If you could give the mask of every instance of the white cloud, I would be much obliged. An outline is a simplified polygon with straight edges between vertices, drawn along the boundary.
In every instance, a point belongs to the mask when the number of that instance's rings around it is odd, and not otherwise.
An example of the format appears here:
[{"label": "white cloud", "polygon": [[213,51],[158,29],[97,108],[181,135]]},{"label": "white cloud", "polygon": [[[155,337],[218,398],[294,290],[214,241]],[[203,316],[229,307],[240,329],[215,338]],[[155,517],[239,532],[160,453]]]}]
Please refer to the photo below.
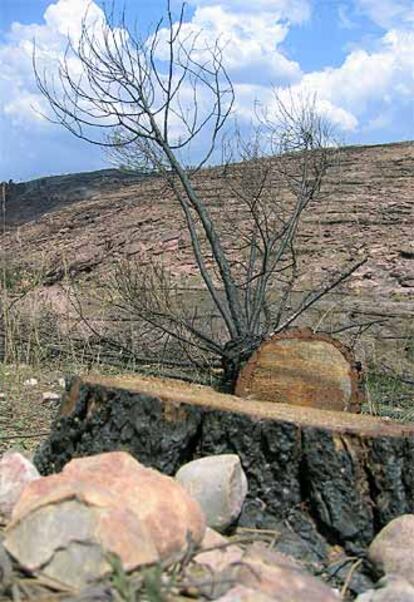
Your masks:
[{"label": "white cloud", "polygon": [[[414,96],[414,32],[403,31],[394,29],[386,33],[378,43],[376,51],[370,52],[363,49],[357,49],[350,52],[340,67],[336,68],[328,67],[322,70],[305,74],[300,82],[291,89],[296,94],[316,94],[322,110],[344,131],[356,131],[369,126],[370,129],[385,127],[386,123],[380,114],[387,111],[389,124],[389,107],[397,107],[411,101]],[[414,133],[414,123],[411,123],[411,132]]]},{"label": "white cloud", "polygon": [[42,115],[47,114],[47,107],[45,104],[44,99],[37,94],[21,91],[21,93],[9,102],[4,102],[3,109],[5,115],[10,118],[13,126],[27,125],[31,125],[36,122],[40,125],[45,125],[45,120]]},{"label": "white cloud", "polygon": [[4,44],[0,46],[0,112],[11,119],[14,125],[27,123],[32,121],[34,125],[41,125],[42,119],[39,113],[48,113],[48,104],[44,98],[37,89],[35,82],[32,63],[33,49],[33,40],[36,39],[36,54],[38,58],[40,68],[51,69],[54,64],[62,58],[67,44],[68,36],[75,41],[79,38],[82,24],[82,19],[86,13],[88,24],[102,24],[104,18],[102,10],[95,4],[87,0],[58,0],[55,4],[51,4],[44,12],[44,24],[33,24],[25,25],[15,22],[8,33]]},{"label": "white cloud", "polygon": [[414,27],[414,4],[412,0],[355,0],[357,6],[362,13],[367,15],[371,20],[384,29],[390,29],[394,27]]},{"label": "white cloud", "polygon": [[243,14],[253,13],[256,15],[263,14],[267,14],[278,21],[285,20],[295,24],[302,23],[310,18],[311,12],[311,0],[220,0],[191,0],[191,4],[200,8],[210,6],[220,6],[223,10],[237,14]]},{"label": "white cloud", "polygon": [[[200,44],[211,43],[218,37],[225,48],[225,63],[233,82],[237,96],[236,109],[239,118],[247,123],[252,118],[252,106],[256,99],[265,105],[270,100],[272,83],[283,90],[289,85],[295,94],[316,93],[321,110],[343,130],[357,134],[386,128],[391,132],[398,120],[399,108],[406,110],[414,95],[414,5],[412,0],[354,0],[354,7],[385,30],[369,50],[361,44],[352,48],[340,67],[332,68],[327,57],[326,66],[321,70],[304,73],[299,62],[286,55],[284,47],[292,27],[310,21],[312,0],[191,0],[194,9],[190,21],[184,24],[183,33],[198,32]],[[50,72],[54,63],[63,57],[68,35],[76,42],[79,38],[83,18],[86,11],[91,35],[99,36],[99,29],[105,21],[103,11],[92,0],[56,0],[46,9],[42,24],[13,24],[0,48],[0,113],[11,127],[20,128],[22,132],[29,126],[46,136],[51,126],[38,115],[48,111],[48,104],[36,88],[32,67],[33,38],[36,38],[37,56]],[[346,13],[342,13],[342,25],[353,26]],[[79,69],[75,61],[74,68]]]},{"label": "white cloud", "polygon": [[47,9],[44,15],[45,22],[50,30],[65,37],[69,36],[75,40],[79,37],[83,20],[86,26],[102,26],[105,22],[104,12],[92,0],[60,0],[55,4],[51,4]]},{"label": "white cloud", "polygon": [[[310,17],[310,6],[308,1],[262,0],[254,3],[246,0],[192,0],[197,7],[191,23],[186,25],[187,29],[203,30],[208,40],[219,38],[227,41],[225,56],[226,64],[233,79],[237,95],[236,108],[238,116],[247,121],[252,117],[252,104],[256,99],[263,104],[269,103],[271,83],[283,90],[288,84],[294,95],[316,94],[320,108],[342,131],[355,132],[384,127],[389,124],[389,106],[398,107],[414,95],[414,33],[413,24],[414,5],[411,0],[355,0],[360,10],[365,12],[371,19],[382,26],[399,25],[389,29],[373,46],[373,50],[355,47],[348,54],[342,64],[336,68],[328,66],[318,71],[303,74],[299,63],[292,60],[280,50],[293,23],[303,22]],[[387,120],[381,118],[381,114],[387,112]],[[394,116],[399,112],[392,110]]]},{"label": "white cloud", "polygon": [[350,30],[355,28],[355,24],[352,18],[350,17],[349,13],[349,9],[348,5],[340,4],[337,9],[337,13],[339,22],[339,24],[342,28]]},{"label": "white cloud", "polygon": [[[238,12],[225,6],[226,3],[215,4],[205,2],[206,6],[201,6],[196,9],[191,21],[184,23],[182,30],[182,39],[187,39],[194,35],[198,36],[197,46],[202,54],[202,49],[211,46],[215,40],[219,40],[221,47],[225,48],[225,65],[235,84],[268,85],[272,83],[292,83],[301,77],[301,69],[297,62],[289,59],[280,49],[280,45],[284,42],[289,31],[289,24],[281,21],[279,13],[275,12],[270,13],[257,11]],[[164,29],[160,34],[166,41],[168,34]]]}]

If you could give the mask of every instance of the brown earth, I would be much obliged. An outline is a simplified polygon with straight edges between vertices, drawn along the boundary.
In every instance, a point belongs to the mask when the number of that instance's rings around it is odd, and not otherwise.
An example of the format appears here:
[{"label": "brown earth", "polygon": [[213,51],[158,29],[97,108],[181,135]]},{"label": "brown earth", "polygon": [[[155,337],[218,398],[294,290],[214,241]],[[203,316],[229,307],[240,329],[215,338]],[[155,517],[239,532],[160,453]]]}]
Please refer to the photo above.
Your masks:
[{"label": "brown earth", "polygon": [[[345,147],[339,163],[330,167],[325,181],[323,198],[307,211],[298,239],[299,249],[308,266],[306,278],[299,285],[306,289],[346,259],[358,259],[366,253],[370,259],[348,282],[325,300],[306,322],[322,331],[348,323],[387,319],[371,331],[363,350],[372,356],[394,354],[394,360],[408,367],[414,363],[414,142],[362,147]],[[48,297],[59,300],[58,284],[66,270],[73,275],[87,277],[106,273],[115,261],[123,257],[136,258],[143,263],[154,257],[161,258],[174,276],[196,285],[197,274],[181,214],[161,178],[123,174],[114,170],[49,178],[8,186],[6,202],[6,230],[0,240],[10,266],[44,267],[43,290]],[[240,224],[244,221],[230,193],[224,187],[220,168],[211,168],[200,173],[196,183],[214,216],[225,209]]]}]

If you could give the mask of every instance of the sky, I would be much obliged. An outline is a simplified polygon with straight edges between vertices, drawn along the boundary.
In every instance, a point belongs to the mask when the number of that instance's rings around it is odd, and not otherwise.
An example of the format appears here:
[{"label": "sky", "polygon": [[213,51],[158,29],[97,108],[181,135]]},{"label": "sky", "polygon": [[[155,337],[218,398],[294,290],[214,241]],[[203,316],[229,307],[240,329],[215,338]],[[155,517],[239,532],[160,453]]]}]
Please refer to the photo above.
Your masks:
[{"label": "sky", "polygon": [[[225,63],[236,93],[235,116],[247,124],[253,116],[255,103],[271,103],[273,89],[295,95],[314,94],[318,107],[334,125],[342,141],[347,144],[372,144],[414,139],[414,0],[190,0],[186,14],[185,32],[201,32],[205,39],[225,41]],[[102,0],[0,0],[0,180],[21,181],[54,174],[100,169],[108,166],[108,159],[100,148],[77,139],[60,126],[50,123],[44,116],[49,110],[46,101],[37,89],[32,68],[33,39],[50,71],[63,56],[68,35],[75,39],[79,34],[82,17],[86,11],[98,20],[102,18]],[[165,10],[165,0],[124,0],[128,22],[136,22],[144,36],[148,35]],[[178,0],[173,0],[173,9],[178,10]]]}]

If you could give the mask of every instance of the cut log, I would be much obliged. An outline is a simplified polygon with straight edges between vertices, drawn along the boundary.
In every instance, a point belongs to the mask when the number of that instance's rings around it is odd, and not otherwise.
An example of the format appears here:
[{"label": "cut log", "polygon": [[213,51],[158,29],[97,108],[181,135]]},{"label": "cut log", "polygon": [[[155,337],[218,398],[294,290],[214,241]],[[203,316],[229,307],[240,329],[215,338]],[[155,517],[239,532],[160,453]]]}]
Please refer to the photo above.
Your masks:
[{"label": "cut log", "polygon": [[309,329],[295,329],[285,333],[275,335],[261,345],[251,357],[239,374],[235,390],[236,395],[243,397],[330,410],[360,412],[363,399],[361,371],[350,350],[338,341],[327,335],[314,333]]},{"label": "cut log", "polygon": [[402,514],[414,512],[414,425],[403,425],[368,416],[248,400],[217,393],[210,388],[154,378],[128,377],[108,378],[88,376],[85,380],[74,379],[49,437],[35,454],[35,463],[42,475],[58,471],[73,457],[115,450],[127,450],[141,462],[172,476],[186,462],[203,456],[233,452],[239,456],[248,479],[249,492],[241,517],[241,525],[257,528],[272,528],[282,520],[295,516],[295,525],[302,525],[306,538],[344,546],[350,553],[356,553],[370,543],[375,533],[392,519]]}]

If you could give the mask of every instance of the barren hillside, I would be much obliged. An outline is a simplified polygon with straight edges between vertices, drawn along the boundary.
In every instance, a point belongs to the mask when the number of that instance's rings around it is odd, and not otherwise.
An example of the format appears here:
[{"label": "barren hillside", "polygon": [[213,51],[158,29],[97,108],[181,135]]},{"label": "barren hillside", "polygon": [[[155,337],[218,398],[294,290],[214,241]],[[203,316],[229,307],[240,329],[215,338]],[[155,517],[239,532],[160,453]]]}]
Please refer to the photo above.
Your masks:
[{"label": "barren hillside", "polygon": [[[308,211],[300,235],[300,250],[309,266],[305,288],[311,285],[314,278],[338,264],[346,257],[357,258],[367,252],[370,260],[346,285],[324,302],[317,319],[328,323],[333,315],[340,321],[363,321],[385,317],[389,321],[377,327],[375,336],[385,342],[391,342],[403,362],[414,360],[414,142],[366,147],[346,147],[339,163],[330,167],[324,188],[324,197]],[[26,183],[8,186],[6,204],[6,231],[2,236],[2,244],[9,266],[46,266],[43,287],[51,294],[67,270],[73,275],[82,274],[83,278],[106,272],[119,257],[135,257],[139,261],[147,261],[152,257],[161,257],[175,276],[196,279],[197,275],[181,214],[166,190],[160,177],[131,176],[112,170],[47,178]],[[215,168],[203,171],[196,182],[213,214],[222,211],[224,206],[231,219],[243,221],[232,196],[224,187],[221,169]]]}]

